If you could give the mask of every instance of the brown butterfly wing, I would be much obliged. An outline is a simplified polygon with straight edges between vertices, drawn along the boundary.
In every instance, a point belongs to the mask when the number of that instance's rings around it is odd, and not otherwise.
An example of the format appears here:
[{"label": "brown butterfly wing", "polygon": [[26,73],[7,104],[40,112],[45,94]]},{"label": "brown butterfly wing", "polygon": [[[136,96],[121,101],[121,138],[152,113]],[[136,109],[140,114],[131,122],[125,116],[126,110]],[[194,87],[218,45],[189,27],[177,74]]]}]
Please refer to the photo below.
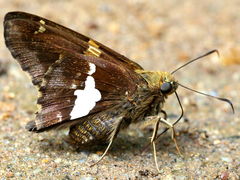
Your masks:
[{"label": "brown butterfly wing", "polygon": [[92,75],[96,83],[96,88],[101,92],[102,98],[91,111],[90,113],[94,113],[105,110],[120,102],[126,93],[133,93],[137,87],[136,83],[142,79],[133,70],[142,69],[139,65],[129,60],[123,56],[95,41],[89,38],[48,20],[37,16],[21,12],[12,12],[5,15],[4,26],[4,33],[6,44],[13,56],[20,64],[23,70],[27,71],[32,77],[33,84],[38,86],[41,94],[37,102],[41,107],[37,115],[36,121],[29,124],[28,129],[32,129],[40,131],[69,122],[73,122],[69,115],[73,108],[76,97],[74,94],[75,88],[71,87],[74,82],[78,89],[84,89],[86,80],[90,67],[90,62],[96,65],[96,72]]},{"label": "brown butterfly wing", "polygon": [[[27,71],[32,77],[34,85],[41,85],[42,78],[48,69],[58,58],[62,50],[70,52],[76,52],[84,54],[89,47],[89,43],[93,40],[81,34],[41,17],[34,15],[22,12],[10,12],[5,16],[4,23],[4,33],[5,41],[7,46],[11,52],[14,58],[16,58],[20,64],[23,70]],[[94,40],[94,44],[101,52],[100,57],[108,60],[113,62],[117,61],[127,68],[135,70],[138,69],[142,69],[142,67],[136,63],[121,55],[109,48]]]},{"label": "brown butterfly wing", "polygon": [[[125,97],[126,92],[133,93],[137,87],[136,80],[139,81],[137,76],[124,68],[104,59],[100,58],[87,56],[80,54],[74,57],[71,55],[63,55],[62,60],[59,64],[54,64],[52,71],[45,76],[43,85],[40,89],[41,95],[38,100],[38,104],[41,105],[41,111],[37,115],[36,121],[36,126],[38,130],[44,129],[51,126],[62,125],[64,122],[66,127],[66,123],[75,124],[75,120],[71,120],[70,113],[73,109],[76,98],[74,95],[75,89],[85,89],[85,81],[88,74],[83,72],[82,68],[83,68],[82,64],[78,62],[81,61],[88,67],[89,63],[94,63],[96,66],[96,72],[91,76],[94,78],[95,82],[96,89],[100,90],[101,96],[101,100],[97,102],[95,106],[87,115],[91,115],[91,114],[111,108],[120,103]],[[73,89],[72,84],[78,85]],[[81,76],[77,76],[75,75],[81,73]],[[59,118],[58,114],[61,114],[61,118]]]}]

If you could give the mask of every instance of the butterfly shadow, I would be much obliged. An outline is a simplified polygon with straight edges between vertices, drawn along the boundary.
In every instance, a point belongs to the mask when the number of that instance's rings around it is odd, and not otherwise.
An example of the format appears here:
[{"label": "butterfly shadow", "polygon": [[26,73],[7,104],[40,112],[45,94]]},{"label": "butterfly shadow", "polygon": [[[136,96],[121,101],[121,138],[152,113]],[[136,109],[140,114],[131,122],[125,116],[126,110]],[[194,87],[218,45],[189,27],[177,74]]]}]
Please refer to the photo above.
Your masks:
[{"label": "butterfly shadow", "polygon": [[[131,156],[137,156],[146,155],[152,152],[152,147],[150,142],[150,138],[152,134],[152,129],[142,131],[141,136],[133,135],[129,135],[129,133],[123,132],[119,133],[118,137],[114,141],[111,147],[107,153],[112,157],[118,157],[113,159],[119,161],[126,159]],[[63,154],[67,152],[80,154],[82,153],[85,155],[96,154],[101,155],[105,150],[108,144],[101,144],[92,146],[82,147],[78,147],[75,143],[75,145],[70,142],[68,136],[64,136],[60,135],[54,138],[45,138],[39,143],[38,147],[43,153],[52,152]],[[174,144],[171,138],[171,133],[168,132],[159,138],[156,143],[157,153],[163,154],[160,152],[167,152],[178,155]],[[180,134],[177,138],[180,149],[183,149],[183,144],[185,143],[185,139],[189,139],[190,134],[187,133],[189,132],[185,132]]]}]

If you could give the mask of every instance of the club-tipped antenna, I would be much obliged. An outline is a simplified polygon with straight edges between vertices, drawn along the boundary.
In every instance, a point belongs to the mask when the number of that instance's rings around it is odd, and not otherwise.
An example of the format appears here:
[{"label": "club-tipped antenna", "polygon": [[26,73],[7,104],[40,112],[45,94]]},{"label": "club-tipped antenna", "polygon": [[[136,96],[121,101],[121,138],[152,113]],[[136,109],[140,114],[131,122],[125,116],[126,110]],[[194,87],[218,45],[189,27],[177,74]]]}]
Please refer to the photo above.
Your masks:
[{"label": "club-tipped antenna", "polygon": [[183,85],[179,83],[178,84],[178,85],[186,89],[202,95],[213,98],[218,100],[223,101],[229,104],[233,112],[234,115],[235,112],[234,107],[232,103],[229,99],[224,98],[210,95],[196,90],[190,88]]},{"label": "club-tipped antenna", "polygon": [[202,58],[214,53],[217,53],[218,57],[219,55],[219,51],[215,49],[216,50],[212,50],[196,58],[191,60],[179,67],[170,73],[173,74],[176,72],[189,64],[190,64]]}]

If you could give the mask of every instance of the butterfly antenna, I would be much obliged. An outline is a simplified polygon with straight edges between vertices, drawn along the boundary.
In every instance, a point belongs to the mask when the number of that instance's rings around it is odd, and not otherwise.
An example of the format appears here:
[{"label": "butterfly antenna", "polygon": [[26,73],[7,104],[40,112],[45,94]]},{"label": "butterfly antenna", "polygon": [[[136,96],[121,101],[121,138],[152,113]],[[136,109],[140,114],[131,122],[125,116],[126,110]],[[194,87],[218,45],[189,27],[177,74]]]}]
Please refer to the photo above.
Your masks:
[{"label": "butterfly antenna", "polygon": [[184,67],[202,58],[214,53],[218,53],[217,54],[219,58],[219,51],[217,50],[212,50],[196,58],[191,60],[179,67],[170,73],[173,74]]},{"label": "butterfly antenna", "polygon": [[235,113],[234,107],[232,103],[229,99],[224,98],[210,95],[196,90],[190,88],[183,85],[179,83],[178,84],[178,85],[186,89],[202,95],[212,98],[225,102],[229,104],[232,110],[233,114]]}]

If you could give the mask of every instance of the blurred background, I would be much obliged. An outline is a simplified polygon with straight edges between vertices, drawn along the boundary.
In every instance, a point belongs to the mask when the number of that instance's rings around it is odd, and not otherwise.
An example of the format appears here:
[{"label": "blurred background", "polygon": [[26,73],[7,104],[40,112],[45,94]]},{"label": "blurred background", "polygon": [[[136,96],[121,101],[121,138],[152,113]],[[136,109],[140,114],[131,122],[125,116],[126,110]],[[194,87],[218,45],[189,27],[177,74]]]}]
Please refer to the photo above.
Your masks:
[{"label": "blurred background", "polygon": [[[22,71],[5,46],[3,34],[3,25],[0,26],[0,175],[3,179],[14,178],[27,178],[42,179],[53,175],[56,179],[99,178],[111,178],[124,179],[131,178],[200,179],[204,178],[209,179],[239,179],[240,163],[239,141],[240,137],[239,102],[240,78],[239,68],[240,58],[240,0],[227,1],[221,0],[216,1],[210,0],[197,1],[191,0],[152,0],[148,1],[140,0],[107,1],[81,0],[34,0],[30,1],[16,0],[5,1],[0,0],[0,22],[2,23],[6,13],[10,11],[23,11],[41,16],[63,25],[92,38],[100,42],[133,60],[148,70],[163,71],[172,71],[189,60],[197,57],[213,49],[218,49],[221,58],[214,54],[188,66],[180,71],[175,75],[179,82],[192,88],[214,95],[229,98],[233,102],[236,112],[233,116],[230,108],[226,103],[213,100],[179,88],[179,94],[185,110],[185,120],[180,122],[176,128],[178,132],[178,140],[184,159],[178,155],[168,133],[160,138],[158,145],[158,153],[159,165],[162,172],[158,175],[155,168],[151,148],[143,153],[141,151],[151,135],[152,127],[145,127],[134,125],[120,136],[105,160],[90,169],[87,163],[98,158],[102,151],[92,152],[79,151],[69,145],[58,132],[48,132],[40,134],[31,134],[24,129],[25,123],[34,118],[35,107],[37,92],[31,83],[27,75]],[[174,122],[180,111],[175,97],[170,97],[165,108]]]}]

